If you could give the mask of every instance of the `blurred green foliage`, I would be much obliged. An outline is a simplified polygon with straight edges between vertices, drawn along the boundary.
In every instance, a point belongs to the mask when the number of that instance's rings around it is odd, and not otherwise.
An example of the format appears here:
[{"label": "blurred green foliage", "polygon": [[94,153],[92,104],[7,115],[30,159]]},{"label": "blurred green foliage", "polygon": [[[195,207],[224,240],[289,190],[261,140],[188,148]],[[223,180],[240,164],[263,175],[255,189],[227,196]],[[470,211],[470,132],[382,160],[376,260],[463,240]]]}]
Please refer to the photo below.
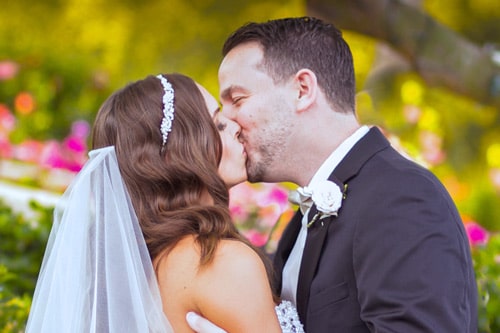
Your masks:
[{"label": "blurred green foliage", "polygon": [[442,23],[480,45],[487,44],[500,44],[500,35],[498,27],[500,16],[500,2],[495,0],[424,0],[424,6],[425,10]]},{"label": "blurred green foliage", "polygon": [[52,222],[53,209],[41,206],[35,202],[30,202],[30,207],[34,215],[29,218],[22,214],[15,212],[6,204],[0,201],[0,317],[0,333],[23,332],[28,315],[32,297]]},{"label": "blurred green foliage", "polygon": [[[26,320],[27,320],[31,301],[31,296],[27,294],[20,296],[10,294],[8,289],[7,291],[0,290],[0,333],[18,333],[24,332]],[[15,278],[15,275],[8,272],[5,266],[0,266],[0,286],[7,279],[11,279]]]},{"label": "blurred green foliage", "polygon": [[15,95],[21,91],[30,91],[36,98],[37,112],[22,120],[14,135],[14,141],[30,136],[35,139],[62,138],[71,123],[77,119],[92,120],[99,106],[112,91],[128,82],[161,72],[181,72],[193,77],[213,93],[217,93],[217,65],[221,58],[221,45],[231,30],[250,20],[264,20],[276,17],[300,15],[304,12],[304,2],[299,0],[243,0],[236,3],[229,0],[202,0],[92,1],[56,1],[7,0],[2,2],[0,14],[0,60],[12,59],[21,65],[19,77],[14,81],[5,81],[0,83],[0,102],[12,105]]},{"label": "blurred green foliage", "polygon": [[[412,68],[399,57],[381,48],[375,41],[365,38],[363,50],[349,40],[353,48],[354,58],[362,56],[371,67],[357,79],[362,81],[357,101],[359,117],[365,123],[377,124],[395,136],[402,150],[406,151],[410,156],[430,169],[441,179],[451,194],[461,213],[465,219],[472,219],[492,231],[500,231],[500,110],[492,106],[482,105],[475,101],[442,88],[428,85]],[[497,26],[500,21],[500,2],[489,0],[424,0],[411,2],[418,3],[432,17],[481,48],[486,48],[500,57],[500,31]],[[363,51],[375,43],[373,61],[369,61]]]},{"label": "blurred green foliage", "polygon": [[489,333],[500,332],[500,243],[500,235],[497,234],[491,238],[487,244],[482,248],[478,248],[474,249],[473,253],[477,284],[480,297],[479,304],[479,324],[478,333]]}]

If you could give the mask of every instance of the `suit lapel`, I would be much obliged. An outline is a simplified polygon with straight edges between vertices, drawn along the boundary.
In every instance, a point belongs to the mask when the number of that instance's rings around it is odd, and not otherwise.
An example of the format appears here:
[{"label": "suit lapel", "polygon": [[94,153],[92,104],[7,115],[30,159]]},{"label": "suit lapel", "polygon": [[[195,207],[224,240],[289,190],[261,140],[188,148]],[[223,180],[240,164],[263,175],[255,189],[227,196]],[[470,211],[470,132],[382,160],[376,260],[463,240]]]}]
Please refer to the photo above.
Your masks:
[{"label": "suit lapel", "polygon": [[[304,248],[298,281],[297,292],[297,308],[300,318],[303,323],[306,323],[306,319],[310,287],[317,265],[321,255],[321,250],[326,237],[330,218],[326,218],[325,220],[317,221],[310,227],[308,228],[305,248]],[[318,211],[315,205],[309,210],[308,221],[311,221],[314,216]]]},{"label": "suit lapel", "polygon": [[[324,242],[328,233],[328,227],[331,223],[335,223],[336,217],[331,216],[324,219],[313,224],[308,230],[307,237],[302,259],[299,275],[297,291],[297,307],[300,319],[305,325],[309,298],[311,284],[317,269],[318,263],[320,259]],[[371,158],[374,154],[390,145],[378,128],[374,127],[360,140],[359,140],[335,169],[333,173],[330,175],[329,180],[333,181],[339,185],[343,190],[343,184],[348,184],[348,181],[357,174],[367,160]],[[309,222],[318,211],[314,204],[309,213]],[[297,229],[292,246],[298,233]],[[339,214],[343,213],[341,208]]]}]

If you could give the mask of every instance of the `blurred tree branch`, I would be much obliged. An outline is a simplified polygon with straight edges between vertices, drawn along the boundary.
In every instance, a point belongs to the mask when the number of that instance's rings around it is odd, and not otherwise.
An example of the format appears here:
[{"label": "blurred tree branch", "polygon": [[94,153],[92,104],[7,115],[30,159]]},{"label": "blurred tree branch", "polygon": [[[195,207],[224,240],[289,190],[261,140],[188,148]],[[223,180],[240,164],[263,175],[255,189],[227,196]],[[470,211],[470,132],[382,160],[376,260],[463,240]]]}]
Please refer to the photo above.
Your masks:
[{"label": "blurred tree branch", "polygon": [[349,30],[372,37],[385,42],[406,59],[417,73],[431,86],[439,86],[444,87],[484,104],[500,108],[500,66],[498,55],[500,51],[487,47],[482,47],[473,43],[435,20],[420,9],[402,0],[307,0],[307,14],[332,22],[341,29]]}]

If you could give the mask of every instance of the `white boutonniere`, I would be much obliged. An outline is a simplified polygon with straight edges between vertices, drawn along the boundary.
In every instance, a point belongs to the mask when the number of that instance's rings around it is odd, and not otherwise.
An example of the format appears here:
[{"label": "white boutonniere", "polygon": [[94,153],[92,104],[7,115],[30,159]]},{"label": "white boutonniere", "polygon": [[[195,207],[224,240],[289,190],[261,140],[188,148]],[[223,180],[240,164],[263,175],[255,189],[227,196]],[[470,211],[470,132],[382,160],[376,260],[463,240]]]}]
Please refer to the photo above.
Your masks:
[{"label": "white boutonniere", "polygon": [[318,219],[320,220],[330,216],[337,216],[343,200],[345,198],[347,187],[346,183],[342,191],[336,183],[328,180],[323,181],[312,184],[308,187],[308,191],[310,191],[312,200],[316,206],[318,213],[315,214],[313,218],[307,225],[308,228],[314,224]]}]

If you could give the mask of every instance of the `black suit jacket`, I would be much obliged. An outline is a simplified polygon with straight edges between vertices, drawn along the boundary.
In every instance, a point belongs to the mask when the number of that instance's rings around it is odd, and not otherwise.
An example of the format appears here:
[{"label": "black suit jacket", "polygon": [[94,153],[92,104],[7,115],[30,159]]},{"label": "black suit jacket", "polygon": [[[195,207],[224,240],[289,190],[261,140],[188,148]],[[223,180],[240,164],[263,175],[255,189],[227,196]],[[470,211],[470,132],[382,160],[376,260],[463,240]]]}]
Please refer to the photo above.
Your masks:
[{"label": "black suit jacket", "polygon": [[[357,143],[333,172],[329,179],[349,185],[338,216],[327,218],[309,228],[298,280],[297,301],[298,313],[307,333],[388,332],[410,333],[415,332],[464,333],[477,332],[477,290],[467,237],[457,210],[445,188],[430,172],[405,158],[393,149],[379,130],[374,127]],[[278,280],[275,287],[278,294],[281,289],[281,273],[300,229],[302,214],[298,211],[285,230],[274,258]],[[309,217],[318,211],[313,207]]]}]

